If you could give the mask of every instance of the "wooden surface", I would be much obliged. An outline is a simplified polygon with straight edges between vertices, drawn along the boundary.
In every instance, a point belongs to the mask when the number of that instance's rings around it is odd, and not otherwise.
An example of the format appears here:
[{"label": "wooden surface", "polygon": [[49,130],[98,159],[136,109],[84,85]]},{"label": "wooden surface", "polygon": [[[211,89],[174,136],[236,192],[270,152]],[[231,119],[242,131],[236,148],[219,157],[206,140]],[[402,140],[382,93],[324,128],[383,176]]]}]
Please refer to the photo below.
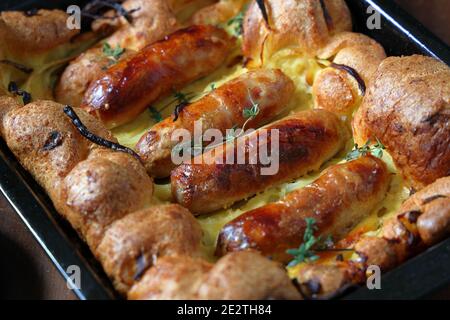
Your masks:
[{"label": "wooden surface", "polygon": [[[0,298],[19,299],[76,299],[75,295],[66,286],[65,282],[49,259],[3,196],[0,193]],[[450,14],[450,0],[397,0],[397,2],[414,15],[425,25],[439,36],[450,45],[450,30],[447,19]],[[439,294],[435,298],[450,298],[450,288]]]}]

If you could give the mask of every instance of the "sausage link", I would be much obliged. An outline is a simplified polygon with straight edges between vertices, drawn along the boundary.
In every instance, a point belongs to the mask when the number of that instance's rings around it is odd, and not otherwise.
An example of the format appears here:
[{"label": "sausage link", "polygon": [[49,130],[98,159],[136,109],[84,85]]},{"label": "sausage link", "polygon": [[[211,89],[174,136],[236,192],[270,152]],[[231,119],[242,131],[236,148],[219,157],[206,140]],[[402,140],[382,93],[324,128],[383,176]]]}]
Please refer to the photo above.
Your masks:
[{"label": "sausage link", "polygon": [[[195,214],[202,214],[226,207],[237,201],[244,199],[264,190],[270,186],[297,178],[318,168],[344,147],[348,135],[346,126],[338,117],[331,113],[323,110],[309,110],[292,115],[238,139],[236,143],[229,143],[215,148],[195,158],[189,163],[183,163],[171,173],[172,192],[176,201],[189,209]],[[266,142],[269,150],[276,141],[272,141],[273,130],[278,130],[278,149],[273,156],[278,156],[279,166],[278,171],[273,174],[263,174],[263,170],[269,167],[257,159],[254,163],[240,164],[236,161],[232,164],[227,164],[225,159],[238,159],[240,154],[245,153],[245,160],[254,157],[251,146],[259,145],[259,150],[263,149]],[[263,129],[267,130],[267,140],[262,142]]]},{"label": "sausage link", "polygon": [[285,253],[287,249],[298,247],[302,241],[306,226],[305,218],[315,218],[318,234],[329,234],[335,239],[340,239],[353,227],[371,212],[378,203],[385,197],[389,184],[390,176],[386,166],[383,161],[372,156],[366,156],[350,162],[333,166],[326,170],[324,174],[311,184],[301,189],[291,192],[283,199],[278,202],[264,206],[246,213],[224,226],[219,236],[217,248],[217,254],[222,255],[230,251],[237,251],[252,248],[260,251],[265,255],[282,262],[287,262],[293,257]]},{"label": "sausage link", "polygon": [[202,120],[202,130],[217,129],[223,133],[235,125],[242,127],[246,119],[243,115],[244,109],[251,108],[253,103],[257,104],[260,110],[258,116],[246,124],[248,128],[255,128],[267,123],[283,111],[291,98],[294,91],[294,85],[291,79],[278,70],[260,70],[251,71],[225,84],[198,101],[184,108],[177,121],[173,121],[173,117],[168,118],[156,125],[142,137],[136,146],[136,150],[144,161],[148,172],[152,175],[160,178],[169,176],[171,171],[175,166],[171,160],[171,153],[177,142],[172,140],[172,135],[175,130],[182,128],[194,133],[194,121]]},{"label": "sausage link", "polygon": [[177,31],[160,41],[146,47],[133,56],[122,60],[112,67],[98,80],[91,84],[84,96],[82,107],[102,120],[107,127],[115,127],[133,119],[142,112],[152,103],[166,94],[208,74],[219,67],[225,60],[234,45],[234,41],[224,30],[211,26],[194,26]]},{"label": "sausage link", "polygon": [[[301,269],[297,276],[297,280],[302,288],[311,286],[317,289],[313,294],[317,297],[329,296],[341,291],[344,286],[360,284],[364,282],[367,267],[371,265],[378,265],[383,272],[389,271],[410,257],[441,240],[449,235],[450,215],[450,176],[438,180],[415,194],[405,201],[395,215],[385,222],[380,230],[380,237],[372,236],[366,236],[362,238],[355,244],[354,248],[359,258],[355,260],[350,260],[328,264],[321,263],[309,265]],[[323,270],[330,270],[328,277]]]}]

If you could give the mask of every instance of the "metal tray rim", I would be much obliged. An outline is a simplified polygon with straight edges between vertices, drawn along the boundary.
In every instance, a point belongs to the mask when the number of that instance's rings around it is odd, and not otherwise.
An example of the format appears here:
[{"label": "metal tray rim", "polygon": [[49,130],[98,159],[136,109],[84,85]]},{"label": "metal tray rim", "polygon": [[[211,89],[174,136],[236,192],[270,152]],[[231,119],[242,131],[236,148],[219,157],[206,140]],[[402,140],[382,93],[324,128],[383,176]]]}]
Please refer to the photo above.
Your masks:
[{"label": "metal tray rim", "polygon": [[[42,190],[26,171],[21,166],[9,150],[4,141],[0,139],[0,190],[64,278],[70,282],[70,275],[65,271],[69,265],[78,265],[83,273],[81,289],[74,289],[75,293],[80,300],[93,299],[108,299],[119,298],[110,283],[105,283],[104,275],[100,275],[88,262],[79,248],[75,246],[55,220],[51,211],[55,211],[49,199],[39,194]],[[401,277],[402,275],[414,273],[420,268],[422,273],[430,270],[425,270],[438,255],[444,265],[450,265],[450,239],[447,239],[404,263],[392,271],[383,275],[382,279],[389,283],[394,284],[382,293],[360,288],[344,297],[344,299],[409,299],[422,298],[439,288],[450,283],[450,274],[433,285],[428,282],[429,288],[418,288],[406,287],[398,281],[399,277],[404,281],[411,281],[408,277]],[[392,24],[411,41],[429,55],[437,58],[450,65],[450,48],[409,15],[405,14],[397,5],[379,0],[349,0],[348,2],[354,2],[365,3],[377,9],[387,21]],[[34,2],[31,0],[22,5],[28,5]],[[399,296],[400,291],[403,295]]]}]

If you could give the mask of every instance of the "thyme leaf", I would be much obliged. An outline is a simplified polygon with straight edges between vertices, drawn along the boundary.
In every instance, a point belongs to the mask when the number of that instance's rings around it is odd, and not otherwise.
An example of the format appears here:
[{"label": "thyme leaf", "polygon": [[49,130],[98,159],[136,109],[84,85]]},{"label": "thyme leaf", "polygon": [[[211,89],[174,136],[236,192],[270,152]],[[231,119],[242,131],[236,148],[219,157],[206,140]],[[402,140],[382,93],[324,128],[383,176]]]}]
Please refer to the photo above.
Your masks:
[{"label": "thyme leaf", "polygon": [[114,64],[118,61],[125,51],[125,48],[121,48],[119,44],[117,47],[113,48],[108,44],[110,43],[104,42],[103,45],[102,51],[104,55],[110,59],[111,61],[110,65]]},{"label": "thyme leaf", "polygon": [[376,157],[381,158],[382,158],[383,154],[383,150],[387,149],[386,148],[378,138],[376,138],[376,144],[372,145],[371,146],[371,141],[369,140],[361,147],[358,146],[358,144],[355,144],[354,149],[345,157],[346,161],[351,161],[359,158],[360,157],[368,155],[366,154],[371,154]]},{"label": "thyme leaf", "polygon": [[228,21],[227,25],[229,26],[233,26],[233,32],[235,36],[239,36],[243,34],[243,28],[244,16],[243,12],[240,12],[240,13]]},{"label": "thyme leaf", "polygon": [[157,123],[162,121],[163,119],[162,114],[152,106],[151,107],[150,105],[149,110],[151,114],[152,119]]}]

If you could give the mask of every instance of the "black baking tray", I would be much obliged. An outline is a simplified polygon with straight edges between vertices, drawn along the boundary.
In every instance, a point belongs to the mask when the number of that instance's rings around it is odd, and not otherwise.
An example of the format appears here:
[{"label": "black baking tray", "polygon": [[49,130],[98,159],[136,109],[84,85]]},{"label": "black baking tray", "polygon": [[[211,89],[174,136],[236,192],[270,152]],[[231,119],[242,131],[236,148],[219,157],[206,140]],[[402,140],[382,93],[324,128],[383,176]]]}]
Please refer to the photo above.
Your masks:
[{"label": "black baking tray", "polygon": [[[23,221],[63,276],[68,279],[67,268],[72,265],[78,265],[81,271],[81,288],[74,290],[79,299],[108,299],[119,298],[101,267],[94,258],[85,244],[67,222],[59,216],[45,192],[19,164],[4,142],[0,138],[0,189]],[[368,35],[382,44],[388,55],[409,55],[417,53],[432,56],[450,65],[450,48],[446,45],[400,8],[393,1],[367,0],[348,0],[347,2],[351,10],[354,23],[354,30]],[[345,295],[343,299],[413,299],[426,298],[441,289],[450,285],[450,273],[447,268],[450,264],[450,238],[397,267],[398,268],[382,276],[382,290],[356,289]],[[21,1],[13,0],[1,0],[0,10],[26,10],[34,8],[64,8],[73,4],[83,4],[87,1],[63,0],[46,1],[32,0]],[[369,5],[374,8],[381,14],[381,29],[369,30],[366,25]]]}]

